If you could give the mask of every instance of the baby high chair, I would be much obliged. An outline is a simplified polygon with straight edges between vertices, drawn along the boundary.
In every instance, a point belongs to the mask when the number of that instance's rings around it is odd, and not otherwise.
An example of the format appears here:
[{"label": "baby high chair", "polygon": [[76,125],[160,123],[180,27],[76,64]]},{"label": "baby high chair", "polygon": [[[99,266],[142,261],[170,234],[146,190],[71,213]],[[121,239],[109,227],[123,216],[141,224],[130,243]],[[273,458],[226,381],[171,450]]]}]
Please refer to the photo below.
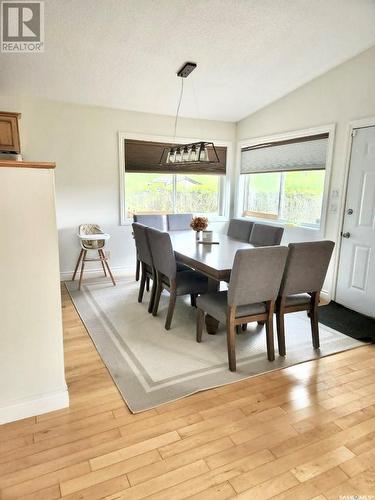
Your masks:
[{"label": "baby high chair", "polygon": [[[81,264],[81,269],[78,289],[80,289],[83,276],[84,268],[86,262],[95,261],[100,261],[105,275],[107,277],[107,270],[114,286],[116,285],[115,281],[109,266],[107,258],[103,250],[106,242],[110,237],[110,235],[102,231],[99,225],[95,224],[81,224],[79,227],[78,237],[80,241],[81,249],[72,279],[74,282],[80,262]],[[98,251],[99,258],[86,258],[87,252],[94,250]]]}]

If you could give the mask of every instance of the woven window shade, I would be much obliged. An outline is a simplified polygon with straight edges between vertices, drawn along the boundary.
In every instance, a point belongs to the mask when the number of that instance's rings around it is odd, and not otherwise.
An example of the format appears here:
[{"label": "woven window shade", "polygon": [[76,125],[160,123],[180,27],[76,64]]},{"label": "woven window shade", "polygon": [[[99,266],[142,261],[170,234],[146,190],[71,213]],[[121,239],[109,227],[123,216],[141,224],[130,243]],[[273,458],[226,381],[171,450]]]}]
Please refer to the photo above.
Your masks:
[{"label": "woven window shade", "polygon": [[312,170],[318,170],[325,169],[328,140],[328,133],[294,139],[257,145],[241,149],[241,174],[269,172]]},{"label": "woven window shade", "polygon": [[195,173],[208,174],[225,175],[226,171],[226,160],[227,148],[215,146],[220,161],[217,163],[176,164],[162,165],[159,164],[164,148],[174,146],[170,143],[163,143],[147,141],[131,140],[125,139],[125,170],[128,174],[129,172],[138,173]]}]

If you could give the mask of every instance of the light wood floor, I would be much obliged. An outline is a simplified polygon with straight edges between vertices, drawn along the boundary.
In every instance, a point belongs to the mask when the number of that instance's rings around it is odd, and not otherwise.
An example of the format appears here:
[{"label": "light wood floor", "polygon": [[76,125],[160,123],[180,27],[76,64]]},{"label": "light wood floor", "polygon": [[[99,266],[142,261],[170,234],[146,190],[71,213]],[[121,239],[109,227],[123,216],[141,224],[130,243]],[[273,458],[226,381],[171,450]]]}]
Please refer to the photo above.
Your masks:
[{"label": "light wood floor", "polygon": [[0,426],[0,498],[4,500],[17,498],[45,500],[61,498],[94,500],[100,498],[129,500],[147,498],[173,500],[188,498],[201,499],[223,499],[235,497],[246,499],[290,498],[294,499],[338,499],[340,495],[375,495],[375,346],[367,346],[250,379],[231,385],[195,395],[137,415],[130,414],[85,330],[65,290],[63,290],[63,306],[66,372],[71,402],[71,408]]}]

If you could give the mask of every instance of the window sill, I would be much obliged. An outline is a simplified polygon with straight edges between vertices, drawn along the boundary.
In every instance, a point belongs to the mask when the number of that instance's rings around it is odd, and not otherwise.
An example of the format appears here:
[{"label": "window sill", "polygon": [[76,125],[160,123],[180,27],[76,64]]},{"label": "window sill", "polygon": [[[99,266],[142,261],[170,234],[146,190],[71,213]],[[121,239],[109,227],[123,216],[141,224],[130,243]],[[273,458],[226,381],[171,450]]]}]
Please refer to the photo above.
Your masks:
[{"label": "window sill", "polygon": [[317,232],[322,232],[322,227],[310,227],[302,225],[295,225],[275,219],[269,220],[271,219],[265,219],[254,217],[249,217],[239,216],[238,219],[245,220],[249,220],[255,223],[265,224],[272,225],[276,225],[282,227],[286,229],[305,230]]}]

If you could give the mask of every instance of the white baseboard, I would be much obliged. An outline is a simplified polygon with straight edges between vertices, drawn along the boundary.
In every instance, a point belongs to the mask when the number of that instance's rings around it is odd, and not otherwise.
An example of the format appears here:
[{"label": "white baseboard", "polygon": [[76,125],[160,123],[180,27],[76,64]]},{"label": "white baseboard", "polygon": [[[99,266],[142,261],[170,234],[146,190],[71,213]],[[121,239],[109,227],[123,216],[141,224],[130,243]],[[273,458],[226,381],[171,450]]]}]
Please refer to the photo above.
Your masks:
[{"label": "white baseboard", "polygon": [[37,396],[36,397],[15,402],[10,405],[0,408],[0,425],[22,419],[65,408],[69,406],[69,395],[66,387],[64,390],[60,391]]},{"label": "white baseboard", "polygon": [[[116,279],[116,273],[123,274],[135,274],[135,265],[131,267],[111,267],[111,271]],[[60,281],[71,281],[74,270],[68,271],[60,272]],[[92,269],[84,269],[84,276],[88,275],[98,274],[104,276],[102,268],[98,268]],[[78,271],[76,279],[79,279],[79,273]]]},{"label": "white baseboard", "polygon": [[332,300],[331,294],[326,290],[322,290],[320,294],[320,297],[326,301],[329,302]]}]

